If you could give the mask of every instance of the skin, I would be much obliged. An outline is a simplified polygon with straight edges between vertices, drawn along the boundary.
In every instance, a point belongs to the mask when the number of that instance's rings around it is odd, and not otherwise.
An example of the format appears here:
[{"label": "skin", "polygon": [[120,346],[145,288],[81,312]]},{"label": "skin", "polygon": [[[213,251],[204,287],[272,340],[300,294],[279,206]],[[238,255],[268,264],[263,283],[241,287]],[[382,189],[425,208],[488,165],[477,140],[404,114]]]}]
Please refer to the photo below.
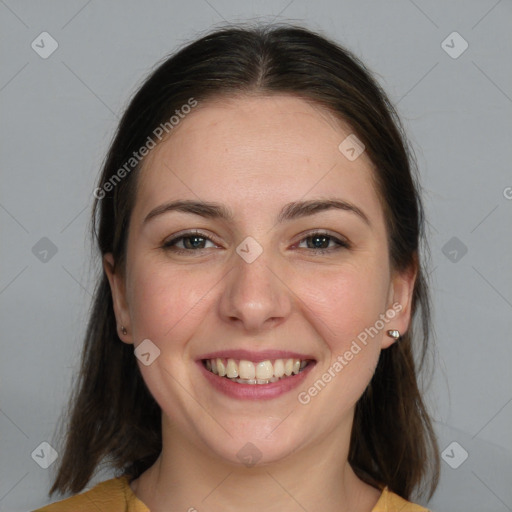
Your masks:
[{"label": "skin", "polygon": [[[351,162],[337,148],[351,130],[325,111],[301,99],[281,94],[270,97],[248,96],[200,104],[145,160],[129,227],[126,269],[115,269],[111,253],[104,256],[104,267],[111,285],[120,338],[135,347],[148,338],[159,348],[160,354],[149,367],[137,361],[145,382],[162,409],[163,450],[157,462],[130,485],[137,496],[152,510],[260,511],[307,510],[370,512],[381,493],[357,478],[347,461],[354,407],[373,375],[380,352],[395,342],[385,331],[397,328],[402,334],[408,329],[415,268],[398,274],[389,266],[387,234],[382,207],[373,180],[373,165],[365,153]],[[302,386],[272,400],[252,401],[228,398],[209,386],[194,361],[206,352],[231,348],[292,350],[313,355],[317,362]],[[357,335],[375,323],[396,302],[403,308],[336,376],[306,406],[299,403],[296,395],[312,386],[350,346]],[[279,224],[275,217],[286,202],[334,196],[358,206],[368,216],[370,226],[352,212],[334,209]],[[167,212],[144,224],[144,217],[157,206],[178,198],[222,202],[236,214],[232,223],[179,212]],[[196,228],[213,239],[182,255],[161,247],[173,234]],[[319,255],[306,237],[318,228],[352,245]],[[263,247],[263,253],[249,265],[234,250],[249,235]],[[258,464],[247,468],[236,455],[248,441],[262,453]],[[332,238],[320,247],[337,248]]]}]

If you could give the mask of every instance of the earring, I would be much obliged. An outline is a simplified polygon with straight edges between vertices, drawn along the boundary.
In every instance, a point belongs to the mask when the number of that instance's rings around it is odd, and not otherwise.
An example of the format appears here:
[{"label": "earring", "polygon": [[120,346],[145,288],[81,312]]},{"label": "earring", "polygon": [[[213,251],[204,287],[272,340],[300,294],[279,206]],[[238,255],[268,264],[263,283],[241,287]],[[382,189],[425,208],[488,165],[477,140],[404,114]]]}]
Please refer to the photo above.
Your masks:
[{"label": "earring", "polygon": [[389,336],[395,339],[396,340],[400,338],[400,332],[397,330],[388,330],[387,332],[388,336]]},{"label": "earring", "polygon": [[122,334],[125,335],[127,334],[127,329],[123,326],[122,325],[121,330]]}]

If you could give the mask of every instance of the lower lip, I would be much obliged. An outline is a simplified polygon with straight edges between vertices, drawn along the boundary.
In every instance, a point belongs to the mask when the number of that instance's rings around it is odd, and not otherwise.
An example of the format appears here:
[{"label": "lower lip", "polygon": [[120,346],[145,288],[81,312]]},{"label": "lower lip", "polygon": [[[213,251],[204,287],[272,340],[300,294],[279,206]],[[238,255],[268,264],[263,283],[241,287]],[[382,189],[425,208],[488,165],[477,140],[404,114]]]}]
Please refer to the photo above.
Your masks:
[{"label": "lower lip", "polygon": [[251,400],[273,399],[286,393],[299,386],[304,380],[311,369],[315,366],[315,362],[310,363],[299,373],[279,380],[273,383],[265,384],[243,384],[231,381],[229,378],[219,376],[211,372],[204,367],[203,362],[199,359],[198,364],[203,374],[213,387],[222,393],[233,398]]}]

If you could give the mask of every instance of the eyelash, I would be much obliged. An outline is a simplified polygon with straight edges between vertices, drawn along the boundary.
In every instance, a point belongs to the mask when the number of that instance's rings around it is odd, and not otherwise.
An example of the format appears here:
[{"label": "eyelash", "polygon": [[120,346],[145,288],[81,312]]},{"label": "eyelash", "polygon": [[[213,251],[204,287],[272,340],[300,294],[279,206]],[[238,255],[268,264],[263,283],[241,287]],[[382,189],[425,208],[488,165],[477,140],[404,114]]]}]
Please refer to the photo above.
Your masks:
[{"label": "eyelash", "polygon": [[[189,231],[179,236],[167,241],[162,245],[162,249],[174,252],[180,254],[192,253],[204,250],[204,248],[194,249],[181,249],[175,247],[176,243],[184,239],[196,237],[215,243],[210,237],[199,231]],[[318,254],[326,254],[343,249],[350,249],[351,245],[347,241],[341,240],[326,232],[322,231],[315,231],[298,241],[299,244],[305,240],[316,237],[325,237],[335,242],[338,246],[325,249],[319,248],[306,248]]]}]

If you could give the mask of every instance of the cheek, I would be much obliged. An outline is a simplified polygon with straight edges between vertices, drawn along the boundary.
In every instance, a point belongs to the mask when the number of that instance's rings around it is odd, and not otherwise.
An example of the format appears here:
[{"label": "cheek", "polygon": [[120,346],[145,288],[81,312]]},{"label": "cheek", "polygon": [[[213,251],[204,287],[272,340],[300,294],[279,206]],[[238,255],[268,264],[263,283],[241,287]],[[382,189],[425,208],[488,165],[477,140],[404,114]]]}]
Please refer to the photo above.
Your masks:
[{"label": "cheek", "polygon": [[[175,340],[182,339],[186,330],[186,326],[192,323],[200,308],[201,299],[212,285],[208,286],[208,282],[199,280],[192,274],[183,269],[172,269],[170,265],[163,264],[140,258],[133,263],[131,277],[131,287],[128,298],[133,329],[135,336],[140,339],[149,338],[157,345],[171,338]],[[181,332],[181,336],[176,335]]]},{"label": "cheek", "polygon": [[184,269],[173,267],[168,264],[141,257],[132,261],[128,299],[135,346],[148,338],[160,351],[158,358],[149,366],[138,363],[141,373],[152,395],[163,410],[179,408],[187,409],[188,394],[184,398],[178,389],[174,384],[175,380],[186,383],[188,366],[182,363],[188,360],[188,342],[194,335],[201,320],[205,313],[202,299],[215,284],[211,276],[203,279]]},{"label": "cheek", "polygon": [[[311,311],[311,316],[329,354],[318,369],[317,379],[310,388],[303,390],[300,400],[314,401],[319,410],[333,410],[328,420],[331,427],[335,428],[342,416],[356,404],[371,380],[378,362],[383,331],[379,319],[381,314],[385,313],[387,282],[381,273],[354,269],[346,270],[332,275],[327,279],[317,279],[315,289],[308,292],[307,304]],[[380,329],[374,330],[377,321]]]},{"label": "cheek", "polygon": [[311,287],[311,281],[303,284],[303,289],[307,290],[304,296],[308,306],[321,321],[324,326],[324,339],[328,342],[332,349],[341,348],[365,329],[373,326],[385,310],[389,283],[386,272],[373,266],[369,267],[346,266],[338,271],[333,271],[327,274],[315,276],[315,285]]}]

